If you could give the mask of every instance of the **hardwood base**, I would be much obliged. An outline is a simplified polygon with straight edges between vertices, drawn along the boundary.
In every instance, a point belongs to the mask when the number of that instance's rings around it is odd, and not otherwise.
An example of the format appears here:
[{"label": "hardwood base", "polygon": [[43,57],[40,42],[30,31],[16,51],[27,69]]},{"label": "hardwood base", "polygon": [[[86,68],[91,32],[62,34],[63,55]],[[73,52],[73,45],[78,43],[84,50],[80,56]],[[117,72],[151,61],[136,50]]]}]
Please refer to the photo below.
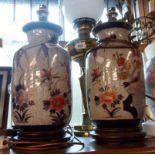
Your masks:
[{"label": "hardwood base", "polygon": [[98,142],[117,143],[125,142],[129,143],[127,142],[132,142],[143,141],[145,138],[145,134],[140,127],[136,127],[138,128],[111,128],[95,129],[94,131],[90,132],[90,135]]},{"label": "hardwood base", "polygon": [[130,119],[132,120],[128,119],[122,119],[120,120],[93,120],[93,122],[97,129],[98,128],[102,128],[100,129],[105,128],[112,128],[110,129],[117,128],[126,128],[124,129],[131,128],[136,128],[141,124],[141,120],[139,119]]},{"label": "hardwood base", "polygon": [[64,146],[66,147],[68,143],[69,142],[73,139],[73,135],[68,130],[68,128],[59,128],[50,130],[52,129],[46,130],[48,129],[42,130],[34,130],[20,129],[16,129],[16,134],[14,134],[11,138],[9,142],[13,149],[21,151],[31,151],[42,150],[50,148],[55,148],[57,149],[62,146],[63,148]]}]

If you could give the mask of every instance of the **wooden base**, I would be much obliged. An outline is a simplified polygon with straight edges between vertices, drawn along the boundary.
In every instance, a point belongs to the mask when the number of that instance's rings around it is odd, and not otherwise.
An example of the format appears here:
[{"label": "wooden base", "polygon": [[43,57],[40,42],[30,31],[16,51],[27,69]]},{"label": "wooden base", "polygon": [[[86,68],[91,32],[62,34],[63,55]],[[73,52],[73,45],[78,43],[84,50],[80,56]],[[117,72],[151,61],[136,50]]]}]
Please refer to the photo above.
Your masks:
[{"label": "wooden base", "polygon": [[65,130],[61,129],[62,130],[55,130],[43,131],[45,130],[41,131],[35,131],[37,132],[33,131],[32,132],[30,131],[25,131],[19,130],[17,133],[16,139],[21,140],[31,140],[35,141],[40,140],[53,140],[51,141],[56,140],[60,140],[58,139],[62,140],[65,136],[66,135]]},{"label": "wooden base", "polygon": [[14,134],[10,140],[9,142],[13,149],[21,151],[33,151],[42,150],[50,148],[55,148],[57,149],[62,146],[62,147],[67,146],[67,143],[73,139],[72,135],[68,130],[67,128],[63,128],[61,129],[52,129],[46,130],[48,129],[42,130],[25,130],[19,129],[16,131],[16,135]]},{"label": "wooden base", "polygon": [[140,127],[136,127],[138,128],[110,128],[96,129],[89,134],[98,142],[117,143],[126,142],[128,143],[129,142],[143,141],[145,138],[145,134]]}]

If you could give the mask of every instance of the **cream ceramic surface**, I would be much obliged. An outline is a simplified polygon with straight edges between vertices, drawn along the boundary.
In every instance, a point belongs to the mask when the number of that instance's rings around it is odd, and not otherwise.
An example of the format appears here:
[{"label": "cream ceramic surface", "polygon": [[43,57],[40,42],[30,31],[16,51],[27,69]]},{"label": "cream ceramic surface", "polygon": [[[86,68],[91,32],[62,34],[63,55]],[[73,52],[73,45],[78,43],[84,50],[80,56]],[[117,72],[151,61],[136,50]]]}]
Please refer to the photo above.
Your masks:
[{"label": "cream ceramic surface", "polygon": [[137,119],[142,119],[143,115],[145,103],[145,96],[144,81],[143,66],[141,54],[136,48],[129,47],[129,45],[123,42],[117,41],[118,38],[122,40],[128,40],[128,34],[126,29],[124,30],[120,28],[106,29],[102,32],[99,31],[100,39],[106,38],[110,35],[103,35],[112,32],[118,32],[116,33],[112,33],[116,35],[116,41],[114,38],[114,43],[112,40],[105,43],[103,42],[98,48],[93,50],[87,55],[86,62],[86,88],[89,111],[90,118],[95,121],[96,120],[106,120]]},{"label": "cream ceramic surface", "polygon": [[70,58],[66,51],[60,47],[56,45],[51,43],[47,43],[48,37],[41,36],[39,37],[43,38],[38,40],[34,35],[30,40],[33,38],[33,42],[28,45],[23,47],[18,51],[15,54],[13,62],[12,90],[13,121],[15,125],[21,126],[34,125],[60,125],[69,123],[71,115],[71,98],[70,75]]},{"label": "cream ceramic surface", "polygon": [[44,40],[51,40],[49,39],[56,37],[54,36],[58,36],[59,35],[55,32],[51,30],[43,29],[44,28],[40,29],[42,28],[38,29],[34,29],[30,31],[27,32],[28,41],[32,44],[33,42],[40,41],[42,42]]},{"label": "cream ceramic surface", "polygon": [[117,39],[119,39],[127,41],[129,40],[128,33],[129,33],[127,29],[121,28],[109,28],[105,29],[101,31],[98,32],[97,37],[99,40],[110,38],[114,35],[118,36],[117,37]]},{"label": "cream ceramic surface", "polygon": [[[151,44],[147,45],[146,49],[145,47],[144,55],[144,59],[145,69],[144,67],[145,74],[145,78],[146,90],[146,94],[154,98],[155,98],[155,51],[154,53],[155,45],[155,40],[153,40]],[[155,119],[155,106],[154,101],[148,98],[146,98],[146,102],[150,107],[151,110],[153,114],[153,119]]]}]

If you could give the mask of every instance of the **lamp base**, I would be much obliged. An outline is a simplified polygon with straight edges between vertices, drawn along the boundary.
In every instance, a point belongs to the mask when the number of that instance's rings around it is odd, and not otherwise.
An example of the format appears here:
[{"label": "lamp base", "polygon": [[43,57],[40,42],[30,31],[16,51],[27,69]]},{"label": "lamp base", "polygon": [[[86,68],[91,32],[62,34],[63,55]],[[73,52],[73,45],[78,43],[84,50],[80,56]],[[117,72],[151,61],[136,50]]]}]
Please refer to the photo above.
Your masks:
[{"label": "lamp base", "polygon": [[16,130],[16,134],[14,133],[8,143],[12,146],[12,148],[19,152],[32,151],[47,150],[53,148],[53,149],[57,149],[61,147],[67,147],[69,142],[73,139],[72,135],[68,130],[67,128],[57,129],[49,129],[49,131],[46,127],[44,130],[38,130],[22,129],[18,129]]},{"label": "lamp base", "polygon": [[143,141],[145,137],[145,134],[140,127],[136,127],[138,128],[108,128],[96,129],[89,134],[98,142],[115,143],[128,142],[132,142]]}]

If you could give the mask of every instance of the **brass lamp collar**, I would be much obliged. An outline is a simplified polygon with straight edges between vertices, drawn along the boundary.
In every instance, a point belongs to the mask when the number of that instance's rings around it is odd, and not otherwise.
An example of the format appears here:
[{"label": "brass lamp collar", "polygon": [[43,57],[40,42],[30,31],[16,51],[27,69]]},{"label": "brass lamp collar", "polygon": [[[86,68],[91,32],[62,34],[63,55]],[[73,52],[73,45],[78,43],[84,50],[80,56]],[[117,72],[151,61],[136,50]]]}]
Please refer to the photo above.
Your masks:
[{"label": "brass lamp collar", "polygon": [[82,29],[90,29],[90,30],[95,26],[96,22],[97,21],[92,18],[84,17],[80,18],[78,18],[73,21],[74,25],[74,29],[77,29],[78,31]]}]

